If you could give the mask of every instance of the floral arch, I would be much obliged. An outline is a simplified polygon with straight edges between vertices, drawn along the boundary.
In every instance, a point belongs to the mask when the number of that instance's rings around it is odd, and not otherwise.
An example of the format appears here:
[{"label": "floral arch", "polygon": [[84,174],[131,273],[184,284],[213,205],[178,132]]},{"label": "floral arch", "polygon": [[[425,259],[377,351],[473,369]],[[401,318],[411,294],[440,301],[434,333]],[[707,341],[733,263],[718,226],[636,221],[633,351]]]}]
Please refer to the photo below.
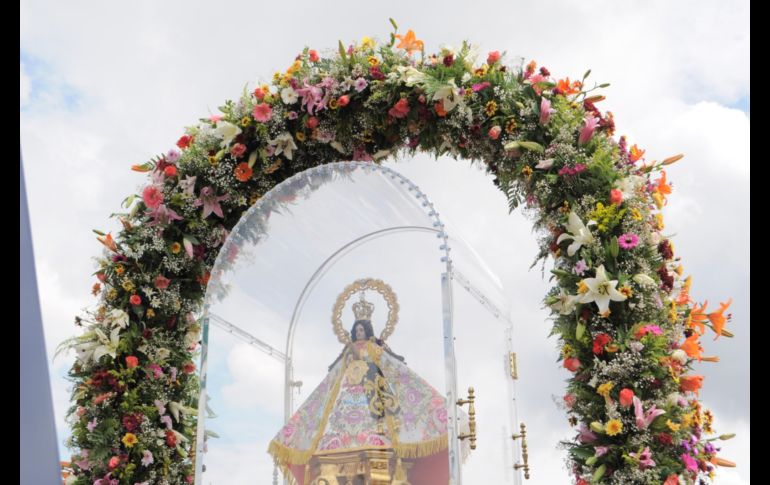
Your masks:
[{"label": "floral arch", "polygon": [[142,193],[126,197],[119,218],[124,228],[117,235],[98,233],[105,250],[93,289],[100,302],[87,318],[75,317],[86,333],[63,342],[61,349],[74,348],[78,357],[69,374],[74,386],[69,417],[73,433],[68,444],[75,450],[66,483],[192,483],[198,382],[194,357],[202,328],[193,315],[199,311],[212,266],[224,241],[245,210],[283,180],[310,167],[341,160],[380,161],[398,152],[444,154],[484,164],[508,199],[511,212],[523,203],[540,235],[538,259],[554,258],[554,285],[543,301],[552,309],[563,365],[571,375],[564,400],[575,436],[568,446],[576,483],[691,483],[729,461],[718,457],[714,434],[711,415],[696,399],[704,376],[691,374],[693,362],[717,360],[703,356],[699,341],[709,326],[717,336],[731,336],[726,329],[728,301],[712,312],[689,298],[690,285],[670,240],[661,234],[664,224],[662,210],[671,191],[664,168],[683,156],[645,164],[643,150],[614,138],[614,116],[595,107],[604,98],[585,85],[590,70],[580,80],[558,79],[534,62],[518,66],[506,65],[500,52],[491,52],[479,66],[469,44],[428,55],[412,31],[398,36],[395,23],[389,44],[366,38],[325,58],[306,47],[285,72],[220,107],[221,112],[187,128],[171,150],[131,169],[151,175]]}]

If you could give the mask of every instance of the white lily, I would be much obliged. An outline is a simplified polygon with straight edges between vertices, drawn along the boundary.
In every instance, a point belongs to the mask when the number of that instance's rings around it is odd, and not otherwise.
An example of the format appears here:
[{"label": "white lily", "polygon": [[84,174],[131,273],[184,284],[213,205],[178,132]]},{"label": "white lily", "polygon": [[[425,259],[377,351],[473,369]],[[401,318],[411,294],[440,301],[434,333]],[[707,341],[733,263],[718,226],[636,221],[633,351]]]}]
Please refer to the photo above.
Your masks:
[{"label": "white lily", "polygon": [[197,343],[200,339],[200,334],[201,328],[198,323],[193,323],[189,328],[184,338],[184,343],[187,348],[192,346]]},{"label": "white lily", "polygon": [[187,415],[192,415],[197,414],[197,410],[180,404],[176,402],[172,401],[168,403],[168,407],[169,411],[177,422],[179,421],[179,413]]},{"label": "white lily", "polygon": [[457,92],[458,88],[455,83],[454,79],[450,79],[449,83],[437,89],[432,98],[435,101],[442,101],[444,110],[448,112],[455,108],[459,104],[461,103],[463,98]]},{"label": "white lily", "polygon": [[579,295],[571,295],[562,288],[560,294],[556,296],[559,300],[551,304],[550,307],[555,310],[559,311],[560,314],[565,315],[572,313],[575,307],[579,300]]},{"label": "white lily", "polygon": [[400,75],[399,80],[407,86],[411,87],[424,81],[426,77],[424,73],[418,70],[411,66],[398,66],[397,70]]},{"label": "white lily", "polygon": [[617,291],[616,287],[619,281],[615,280],[609,280],[606,273],[604,266],[600,265],[596,271],[596,277],[583,279],[580,285],[586,288],[580,299],[580,303],[586,303],[595,302],[599,308],[601,316],[609,316],[609,306],[610,301],[624,301],[628,297]]},{"label": "white lily", "polygon": [[593,243],[593,238],[592,234],[587,226],[596,225],[596,222],[592,220],[587,223],[589,224],[585,225],[576,213],[574,212],[570,212],[568,222],[566,226],[568,232],[561,235],[557,240],[557,244],[561,243],[564,240],[573,240],[567,251],[569,256],[573,256],[582,245]]},{"label": "white lily", "polygon": [[641,286],[646,286],[650,287],[655,285],[655,280],[649,276],[643,273],[639,273],[632,278],[635,282]]},{"label": "white lily", "polygon": [[213,131],[213,134],[218,138],[222,140],[220,145],[223,149],[228,146],[234,138],[242,132],[241,128],[234,124],[226,121],[218,121],[216,127]]},{"label": "white lily", "polygon": [[643,177],[636,175],[631,175],[627,177],[616,181],[614,185],[616,189],[620,190],[623,195],[623,198],[626,199],[633,197],[637,192],[641,186],[645,183],[646,179]]},{"label": "white lily", "polygon": [[75,349],[77,359],[87,365],[91,360],[98,362],[101,357],[105,355],[111,355],[114,359],[117,355],[117,347],[120,341],[119,337],[120,327],[117,327],[112,330],[109,339],[100,328],[94,326],[93,330],[75,339],[80,343],[71,346]]},{"label": "white lily", "polygon": [[269,144],[275,147],[274,155],[280,155],[282,152],[287,159],[292,160],[292,151],[297,148],[297,147],[291,134],[286,131],[275,138],[268,141]]},{"label": "white lily", "polygon": [[116,308],[110,311],[105,317],[103,322],[105,326],[110,327],[116,326],[120,328],[127,328],[129,323],[129,316],[126,312],[121,309]]}]

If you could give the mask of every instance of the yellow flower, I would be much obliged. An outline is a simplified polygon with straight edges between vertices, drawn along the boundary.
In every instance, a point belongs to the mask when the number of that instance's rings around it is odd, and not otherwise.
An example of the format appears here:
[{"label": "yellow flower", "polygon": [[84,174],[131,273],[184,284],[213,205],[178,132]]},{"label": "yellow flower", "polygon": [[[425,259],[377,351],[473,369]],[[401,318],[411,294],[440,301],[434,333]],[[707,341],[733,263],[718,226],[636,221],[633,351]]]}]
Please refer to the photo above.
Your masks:
[{"label": "yellow flower", "polygon": [[506,133],[513,133],[517,126],[515,119],[511,119],[506,122],[505,129]]},{"label": "yellow flower", "polygon": [[368,55],[367,60],[370,66],[374,67],[378,65],[379,65],[379,60],[377,57],[373,56],[369,56]]},{"label": "yellow flower", "polygon": [[623,426],[621,421],[616,419],[612,419],[606,424],[605,429],[607,435],[612,436],[618,435],[622,432]]},{"label": "yellow flower", "polygon": [[124,290],[128,292],[133,292],[133,291],[135,287],[133,283],[129,280],[124,280],[122,284],[121,285]]},{"label": "yellow flower", "polygon": [[496,102],[492,100],[487,103],[485,107],[485,111],[488,117],[492,117],[497,111],[497,104]]},{"label": "yellow flower", "polygon": [[131,448],[132,447],[139,442],[136,436],[132,433],[127,433],[122,439],[122,441],[127,448]]},{"label": "yellow flower", "polygon": [[297,132],[295,135],[296,139],[301,142],[305,141],[306,139],[306,135],[302,132]]},{"label": "yellow flower", "polygon": [[240,122],[241,126],[245,127],[250,125],[251,119],[251,118],[247,116],[246,116],[242,118]]},{"label": "yellow flower", "polygon": [[273,82],[276,83],[281,79],[281,73],[276,71],[273,76]]},{"label": "yellow flower", "polygon": [[669,366],[668,368],[669,374],[673,381],[677,384],[679,384],[679,378],[676,373],[676,372],[672,366]]},{"label": "yellow flower", "polygon": [[660,230],[664,229],[665,225],[664,224],[663,217],[662,213],[659,213],[655,214],[655,224],[657,229]]},{"label": "yellow flower", "polygon": [[526,176],[526,177],[530,177],[532,175],[533,171],[531,167],[527,165],[522,170],[522,174]]},{"label": "yellow flower", "polygon": [[573,347],[569,344],[565,344],[562,348],[562,354],[565,359],[570,357],[572,355],[574,351]]},{"label": "yellow flower", "polygon": [[643,217],[639,209],[635,208],[632,208],[631,211],[631,215],[633,219],[639,221],[643,219]]},{"label": "yellow flower", "polygon": [[151,308],[146,311],[146,316],[149,318],[153,318],[155,315],[155,313],[153,309]]},{"label": "yellow flower", "polygon": [[677,321],[678,317],[678,313],[675,300],[671,300],[671,306],[668,313],[668,318],[671,323],[675,323]]},{"label": "yellow flower", "polygon": [[112,300],[116,298],[117,296],[117,291],[115,288],[111,288],[107,293],[107,298],[110,300]]},{"label": "yellow flower", "polygon": [[486,75],[488,71],[488,65],[484,63],[481,67],[474,70],[474,74],[478,77],[482,77]]},{"label": "yellow flower", "polygon": [[364,49],[372,49],[376,46],[375,40],[367,36],[366,36],[362,38],[361,43],[361,48]]},{"label": "yellow flower", "polygon": [[597,389],[597,393],[607,399],[609,398],[609,394],[613,387],[614,387],[614,383],[612,382],[606,382],[608,383],[601,384]]},{"label": "yellow flower", "polygon": [[170,249],[173,254],[178,254],[181,250],[182,247],[180,243],[176,242],[171,245]]},{"label": "yellow flower", "polygon": [[673,422],[669,419],[666,423],[667,427],[673,432],[678,432],[681,426],[682,425]]},{"label": "yellow flower", "polygon": [[663,198],[661,194],[657,192],[652,193],[652,197],[654,201],[657,208],[660,209],[663,207]]},{"label": "yellow flower", "polygon": [[682,425],[686,427],[687,428],[691,427],[694,422],[694,413],[692,412],[686,414],[682,416]]},{"label": "yellow flower", "polygon": [[115,270],[115,271],[118,275],[122,275],[123,274],[125,270],[123,266],[121,265],[116,265]]},{"label": "yellow flower", "polygon": [[337,98],[332,98],[328,103],[329,108],[334,110],[338,108],[338,102]]},{"label": "yellow flower", "polygon": [[633,290],[628,286],[623,286],[618,289],[619,292],[628,298],[632,297],[633,295]]}]

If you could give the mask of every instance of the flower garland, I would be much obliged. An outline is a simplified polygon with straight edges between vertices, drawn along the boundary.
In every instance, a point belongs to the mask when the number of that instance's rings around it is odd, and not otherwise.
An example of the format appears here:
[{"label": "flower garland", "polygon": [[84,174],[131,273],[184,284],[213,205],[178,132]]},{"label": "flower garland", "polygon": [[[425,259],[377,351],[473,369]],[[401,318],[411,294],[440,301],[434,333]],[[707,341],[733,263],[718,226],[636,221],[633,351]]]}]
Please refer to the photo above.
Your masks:
[{"label": "flower garland", "polygon": [[615,128],[612,112],[602,113],[595,105],[605,98],[586,87],[587,72],[581,80],[557,79],[533,61],[523,66],[507,66],[495,50],[478,66],[474,49],[467,43],[429,55],[411,30],[402,36],[395,27],[388,44],[367,37],[326,57],[306,47],[283,73],[219,108],[221,112],[187,128],[172,150],[132,169],[151,174],[146,188],[124,200],[125,213],[117,214],[124,228],[115,236],[97,231],[107,254],[100,259],[93,294],[100,298],[95,310],[75,322],[87,331],[62,343],[60,350],[75,349],[78,357],[70,372],[73,405],[68,414],[73,433],[67,445],[75,449],[67,484],[163,484],[192,482],[198,379],[194,362],[202,329],[196,319],[218,251],[236,250],[222,245],[244,211],[280,182],[306,168],[341,160],[380,162],[389,156],[420,151],[483,163],[507,198],[511,211],[521,204],[541,236],[539,259],[554,258],[556,284],[543,301],[552,309],[564,367],[572,374],[563,402],[576,436],[566,443],[576,483],[693,483],[719,465],[733,465],[718,456],[713,435],[712,416],[696,399],[704,376],[691,374],[694,362],[719,360],[703,356],[699,340],[710,327],[717,337],[731,335],[726,329],[728,300],[714,312],[690,299],[691,277],[685,278],[671,240],[665,236],[662,211],[672,190],[664,169],[682,156],[645,164],[643,149],[612,138]]}]

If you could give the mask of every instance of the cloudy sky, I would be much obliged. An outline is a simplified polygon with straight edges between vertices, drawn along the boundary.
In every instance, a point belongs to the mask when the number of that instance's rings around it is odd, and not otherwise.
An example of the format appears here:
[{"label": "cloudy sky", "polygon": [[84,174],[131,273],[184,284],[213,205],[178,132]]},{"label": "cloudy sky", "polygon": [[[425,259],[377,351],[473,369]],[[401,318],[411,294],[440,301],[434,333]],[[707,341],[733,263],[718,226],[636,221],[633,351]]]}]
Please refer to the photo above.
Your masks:
[{"label": "cloudy sky", "polygon": [[[134,2],[130,5],[90,1],[52,2],[21,0],[20,127],[39,289],[49,357],[58,342],[74,333],[73,317],[95,301],[90,293],[99,245],[90,229],[117,230],[116,221],[108,218],[126,196],[141,187],[145,178],[128,168],[169,149],[188,124],[215,112],[224,100],[238,97],[244,85],[268,80],[274,71],[285,69],[305,45],[326,52],[367,35],[387,41],[392,16],[403,30],[413,28],[430,53],[444,44],[458,46],[466,39],[478,45],[481,53],[496,49],[547,66],[556,77],[580,78],[588,68],[595,83],[610,82],[600,108],[614,112],[618,132],[647,151],[648,161],[684,152],[685,158],[667,171],[675,191],[666,210],[666,231],[674,236],[675,249],[694,280],[692,296],[712,306],[733,296],[731,329],[737,338],[703,341],[708,354],[720,355],[721,363],[701,365],[707,376],[701,398],[715,411],[719,431],[739,433],[723,446],[723,456],[739,462],[739,469],[721,471],[719,483],[746,484],[750,481],[749,444],[749,3],[745,1],[610,1],[426,2],[390,1],[379,4],[298,1],[290,4],[246,2]],[[548,286],[537,269],[527,270],[537,251],[528,222],[520,213],[508,214],[503,194],[495,190],[490,178],[468,162],[422,157],[385,163],[416,183],[499,276],[514,325],[521,377],[517,389],[519,416],[530,428],[531,483],[569,483],[556,442],[570,433],[563,413],[552,400],[563,393],[565,373],[555,365],[555,341],[546,339],[550,325],[539,303]],[[222,376],[220,412],[244,403],[244,388],[260,384],[237,370],[267,364],[252,350],[225,340],[219,358]],[[50,364],[60,444],[66,437],[67,382],[62,378],[71,364],[71,357]],[[487,344],[463,326],[458,314],[458,335],[467,332],[461,356],[461,387],[489,380],[463,365],[462,356],[484,355]],[[262,445],[251,448],[235,444],[216,449],[218,463],[242,464],[264,453]],[[400,350],[419,371],[420,358],[412,355],[406,338]],[[253,400],[252,416],[275,404]],[[477,468],[483,459],[472,455],[468,464]],[[315,307],[309,304],[305,313],[310,319]],[[227,429],[226,416],[217,424]],[[412,288],[398,293],[414,295]]]}]

